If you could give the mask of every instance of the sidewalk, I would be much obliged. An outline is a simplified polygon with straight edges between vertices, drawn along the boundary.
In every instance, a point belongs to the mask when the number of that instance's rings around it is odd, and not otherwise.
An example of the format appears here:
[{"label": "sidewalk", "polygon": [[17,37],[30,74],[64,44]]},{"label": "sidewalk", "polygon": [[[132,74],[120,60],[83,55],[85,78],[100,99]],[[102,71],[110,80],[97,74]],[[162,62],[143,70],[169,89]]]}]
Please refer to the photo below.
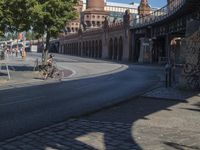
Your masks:
[{"label": "sidewalk", "polygon": [[[185,150],[200,150],[200,119],[199,115],[200,109],[200,92],[194,93],[191,92],[184,98],[185,92],[181,91],[177,94],[177,89],[166,89],[162,87],[154,90],[138,98],[134,98],[127,102],[102,110],[98,112],[77,118],[71,119],[64,122],[29,133],[0,143],[0,150],[11,150],[15,149],[26,150],[30,150],[34,149],[41,150],[68,150],[66,149],[75,150],[117,150],[115,149],[124,150],[178,150],[176,149]],[[171,94],[166,99],[166,93]]]},{"label": "sidewalk", "polygon": [[[32,58],[28,57],[24,60],[23,61],[21,57],[12,57],[10,56],[7,61],[11,78],[9,81],[5,65],[3,63],[2,67],[2,71],[0,73],[0,90],[3,89],[7,89],[19,87],[29,86],[33,85],[44,84],[48,82],[52,82],[51,80],[45,81],[42,79],[37,71],[32,71],[34,70],[35,62],[36,60]],[[65,69],[63,69],[64,75],[64,77],[70,76],[73,73],[69,70]]]}]

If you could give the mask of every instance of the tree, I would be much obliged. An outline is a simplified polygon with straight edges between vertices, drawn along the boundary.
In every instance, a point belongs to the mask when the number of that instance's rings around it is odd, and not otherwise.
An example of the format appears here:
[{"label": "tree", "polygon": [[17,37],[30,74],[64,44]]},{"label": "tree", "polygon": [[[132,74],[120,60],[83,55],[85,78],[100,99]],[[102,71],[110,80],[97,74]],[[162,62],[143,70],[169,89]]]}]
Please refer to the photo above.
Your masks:
[{"label": "tree", "polygon": [[5,25],[3,20],[4,18],[3,8],[4,0],[0,0],[0,36],[3,36],[5,32]]},{"label": "tree", "polygon": [[35,0],[1,0],[2,5],[3,17],[1,21],[2,21],[4,25],[5,26],[1,28],[6,28],[9,32],[14,33],[14,32],[19,33],[19,32],[28,31],[30,27],[30,23],[31,17],[30,19],[31,13],[31,6],[35,4]]},{"label": "tree", "polygon": [[35,0],[35,4],[32,6],[31,11],[31,20],[32,20],[31,24],[33,28],[33,31],[42,37],[43,37],[44,34],[46,37],[46,45],[43,51],[43,57],[42,55],[43,63],[44,64],[45,64],[48,56],[48,52],[50,44],[50,38],[52,37],[56,37],[61,30],[62,29],[63,29],[66,22],[67,21],[76,17],[74,6],[76,4],[76,0]]}]

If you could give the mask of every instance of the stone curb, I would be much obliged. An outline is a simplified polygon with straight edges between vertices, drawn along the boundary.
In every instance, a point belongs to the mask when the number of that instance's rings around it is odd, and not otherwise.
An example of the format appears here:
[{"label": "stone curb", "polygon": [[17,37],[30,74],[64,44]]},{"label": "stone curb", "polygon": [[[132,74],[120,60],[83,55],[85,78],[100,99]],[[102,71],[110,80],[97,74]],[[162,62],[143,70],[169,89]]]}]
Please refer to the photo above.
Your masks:
[{"label": "stone curb", "polygon": [[[23,82],[15,83],[8,84],[4,86],[1,86],[0,84],[0,91],[2,90],[6,90],[16,88],[28,87],[32,86],[43,85],[55,83],[59,83],[59,82],[72,80],[83,79],[89,78],[96,77],[103,75],[107,75],[118,71],[119,70],[120,70],[125,67],[125,65],[121,65],[119,68],[109,71],[98,74],[94,74],[86,76],[74,77],[73,76],[65,77],[60,81],[50,80],[44,82],[42,81],[33,81],[33,79],[31,79],[32,81]],[[70,68],[69,70],[73,72]]]}]

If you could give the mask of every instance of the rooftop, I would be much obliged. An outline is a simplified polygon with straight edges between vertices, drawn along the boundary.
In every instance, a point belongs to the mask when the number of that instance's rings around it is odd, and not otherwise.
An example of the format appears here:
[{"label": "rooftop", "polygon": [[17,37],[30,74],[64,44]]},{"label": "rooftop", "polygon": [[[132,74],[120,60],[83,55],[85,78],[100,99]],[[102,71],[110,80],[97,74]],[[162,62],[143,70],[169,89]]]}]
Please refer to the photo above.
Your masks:
[{"label": "rooftop", "polygon": [[[105,0],[106,5],[109,6],[123,7],[128,8],[136,8],[137,9],[139,5],[139,3],[134,3],[134,5],[132,4],[121,3],[115,2],[108,2]],[[83,0],[83,3],[86,3],[86,0]]]}]

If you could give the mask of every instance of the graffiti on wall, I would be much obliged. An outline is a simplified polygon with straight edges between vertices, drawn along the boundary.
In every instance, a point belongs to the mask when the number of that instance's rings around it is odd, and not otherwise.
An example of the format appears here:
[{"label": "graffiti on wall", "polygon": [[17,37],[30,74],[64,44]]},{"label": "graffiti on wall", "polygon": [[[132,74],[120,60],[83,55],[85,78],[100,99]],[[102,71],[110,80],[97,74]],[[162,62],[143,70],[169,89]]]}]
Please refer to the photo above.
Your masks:
[{"label": "graffiti on wall", "polygon": [[196,89],[200,89],[200,30],[199,30],[186,39],[186,61],[184,67],[184,74],[186,83],[189,88]]}]

